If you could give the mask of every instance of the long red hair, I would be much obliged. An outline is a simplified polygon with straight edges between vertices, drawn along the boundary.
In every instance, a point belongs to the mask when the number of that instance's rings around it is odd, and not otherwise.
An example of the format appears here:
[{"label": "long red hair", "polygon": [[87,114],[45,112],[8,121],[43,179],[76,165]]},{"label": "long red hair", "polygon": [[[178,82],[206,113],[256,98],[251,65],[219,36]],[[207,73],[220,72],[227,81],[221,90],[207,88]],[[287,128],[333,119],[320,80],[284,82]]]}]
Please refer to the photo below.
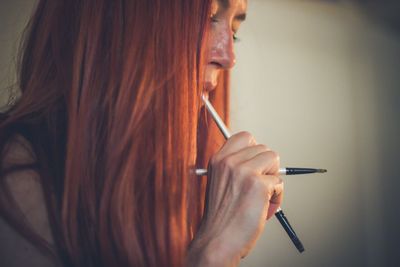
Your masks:
[{"label": "long red hair", "polygon": [[[5,193],[9,191],[3,179],[7,173],[24,168],[35,168],[40,175],[56,249],[55,256],[68,266],[182,266],[186,251],[198,228],[203,210],[206,179],[194,176],[191,171],[195,167],[206,167],[209,155],[221,144],[221,137],[206,115],[200,103],[211,0],[154,0],[138,1],[78,0],[52,1],[40,0],[27,28],[19,66],[19,84],[22,94],[16,103],[0,119],[0,152],[4,149],[8,140],[18,133],[31,142],[36,160],[36,164],[5,169],[0,165],[0,190]],[[8,193],[0,199],[0,214],[16,229],[44,252],[52,254],[51,246],[20,221],[17,209]],[[210,96],[215,106],[227,121],[228,99],[228,72],[220,77],[219,88]]]}]

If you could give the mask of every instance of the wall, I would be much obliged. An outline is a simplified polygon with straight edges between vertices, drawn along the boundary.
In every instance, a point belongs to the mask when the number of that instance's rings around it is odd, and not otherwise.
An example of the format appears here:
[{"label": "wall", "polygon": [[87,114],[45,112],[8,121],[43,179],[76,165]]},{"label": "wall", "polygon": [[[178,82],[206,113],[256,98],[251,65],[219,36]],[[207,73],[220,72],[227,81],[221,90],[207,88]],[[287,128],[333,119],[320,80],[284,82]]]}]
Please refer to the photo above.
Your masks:
[{"label": "wall", "polygon": [[36,1],[28,0],[2,0],[0,3],[0,107],[3,107],[8,101],[10,88],[14,85],[16,78],[15,71],[16,55],[19,45],[19,41],[22,31],[28,20]]},{"label": "wall", "polygon": [[280,153],[282,166],[303,166],[327,168],[328,174],[291,177],[285,177],[285,197],[283,208],[306,248],[305,254],[299,255],[275,218],[268,223],[254,251],[243,261],[242,266],[396,266],[399,232],[396,227],[400,223],[397,190],[399,183],[396,168],[399,157],[400,78],[398,71],[400,67],[400,35],[391,31],[364,14],[362,9],[345,1],[327,1],[323,2],[290,0],[258,1],[253,0],[249,2],[248,18],[238,34],[242,41],[236,44],[238,64],[233,72],[232,113],[232,128],[236,131],[247,130],[253,133],[259,142],[265,143]]}]

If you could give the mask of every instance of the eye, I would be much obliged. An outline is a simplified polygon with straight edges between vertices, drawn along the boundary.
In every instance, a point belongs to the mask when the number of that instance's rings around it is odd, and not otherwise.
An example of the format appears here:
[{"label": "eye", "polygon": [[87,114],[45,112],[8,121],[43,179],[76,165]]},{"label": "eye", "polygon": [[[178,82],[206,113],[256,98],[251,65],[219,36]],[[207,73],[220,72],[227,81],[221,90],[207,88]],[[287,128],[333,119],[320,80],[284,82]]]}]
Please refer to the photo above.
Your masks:
[{"label": "eye", "polygon": [[238,38],[238,37],[236,32],[234,32],[232,36],[233,41],[236,42],[238,42],[242,39]]},{"label": "eye", "polygon": [[216,15],[215,13],[213,14],[211,14],[210,18],[211,22],[218,22],[218,18],[217,20]]}]

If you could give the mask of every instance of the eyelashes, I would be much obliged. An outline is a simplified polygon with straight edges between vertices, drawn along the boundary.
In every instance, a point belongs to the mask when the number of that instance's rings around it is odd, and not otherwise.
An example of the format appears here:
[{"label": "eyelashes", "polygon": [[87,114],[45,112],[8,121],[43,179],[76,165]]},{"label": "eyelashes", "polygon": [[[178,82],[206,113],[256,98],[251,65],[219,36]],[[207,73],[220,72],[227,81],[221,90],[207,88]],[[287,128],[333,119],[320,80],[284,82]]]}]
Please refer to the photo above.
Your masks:
[{"label": "eyelashes", "polygon": [[232,34],[232,38],[235,43],[236,43],[238,42],[242,40],[238,37],[236,32],[235,32]]},{"label": "eyelashes", "polygon": [[211,13],[210,18],[211,22],[218,22],[217,18],[216,17],[216,13],[212,14]]}]

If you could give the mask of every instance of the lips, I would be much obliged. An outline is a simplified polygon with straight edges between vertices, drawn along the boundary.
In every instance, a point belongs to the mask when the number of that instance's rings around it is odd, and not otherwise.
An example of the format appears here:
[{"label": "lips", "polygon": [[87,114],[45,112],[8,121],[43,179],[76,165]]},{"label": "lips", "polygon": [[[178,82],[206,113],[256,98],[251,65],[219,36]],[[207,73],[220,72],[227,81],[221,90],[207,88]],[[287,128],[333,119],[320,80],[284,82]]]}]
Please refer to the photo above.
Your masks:
[{"label": "lips", "polygon": [[[208,99],[209,97],[209,92],[213,91],[213,89],[214,91],[217,85],[217,82],[207,81],[205,81],[204,84],[204,97]],[[203,101],[202,103],[202,107],[204,105]]]},{"label": "lips", "polygon": [[206,92],[210,92],[216,88],[218,83],[219,70],[217,65],[211,63],[207,65],[204,80],[204,91]]},{"label": "lips", "polygon": [[[204,84],[204,93],[203,93],[205,98],[208,99],[209,97],[209,92],[213,91],[216,87],[217,86],[217,82],[205,81]],[[202,107],[204,105],[203,101],[202,103]]]}]

